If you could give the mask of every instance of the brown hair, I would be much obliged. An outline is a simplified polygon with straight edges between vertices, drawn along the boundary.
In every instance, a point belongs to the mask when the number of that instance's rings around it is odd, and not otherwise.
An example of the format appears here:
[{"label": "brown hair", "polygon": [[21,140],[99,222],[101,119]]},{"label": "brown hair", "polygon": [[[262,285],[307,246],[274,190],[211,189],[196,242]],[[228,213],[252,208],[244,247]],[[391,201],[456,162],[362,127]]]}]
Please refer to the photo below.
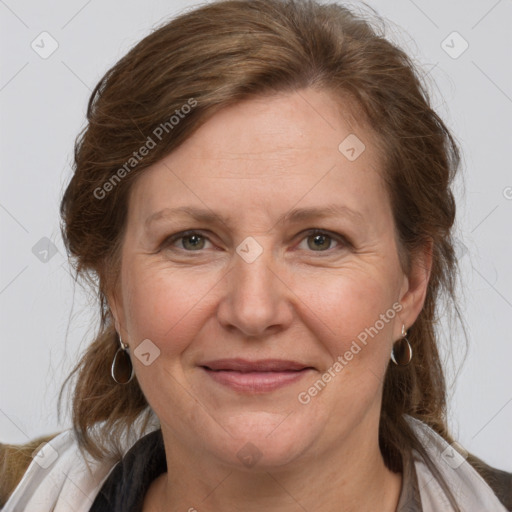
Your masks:
[{"label": "brown hair", "polygon": [[[134,180],[142,171],[175,149],[219,109],[252,97],[299,90],[308,87],[331,91],[336,99],[349,98],[378,142],[393,210],[405,269],[415,250],[432,240],[433,265],[424,307],[408,335],[415,352],[411,364],[403,369],[390,363],[385,378],[379,436],[382,453],[390,470],[401,471],[403,454],[413,448],[425,454],[403,415],[408,414],[425,422],[451,443],[446,424],[446,385],[433,327],[438,319],[438,304],[442,292],[455,304],[456,262],[451,234],[456,210],[450,186],[459,165],[459,149],[448,129],[431,107],[430,100],[411,59],[368,21],[341,5],[289,0],[227,0],[210,3],[183,14],[152,32],[105,74],[92,93],[87,110],[88,124],[76,141],[74,174],[61,201],[62,233],[76,271],[97,289],[101,316],[99,331],[74,370],[73,424],[82,447],[97,458],[111,456],[120,436],[139,417],[149,418],[152,414],[136,380],[123,387],[113,382],[109,369],[119,344],[105,296],[118,279],[119,261],[129,192]],[[163,126],[161,139],[141,161],[131,161],[134,152],[155,138],[155,129]],[[175,124],[169,118],[194,100],[195,106]]]}]

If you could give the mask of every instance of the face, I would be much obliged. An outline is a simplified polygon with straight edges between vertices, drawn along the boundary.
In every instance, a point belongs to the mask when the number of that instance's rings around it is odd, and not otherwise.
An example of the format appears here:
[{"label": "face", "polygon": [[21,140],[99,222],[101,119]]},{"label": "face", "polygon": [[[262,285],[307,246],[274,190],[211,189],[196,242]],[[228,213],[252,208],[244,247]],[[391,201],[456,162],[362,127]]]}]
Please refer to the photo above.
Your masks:
[{"label": "face", "polygon": [[402,325],[411,326],[421,308],[426,280],[404,275],[400,265],[393,216],[381,175],[378,156],[369,131],[349,123],[330,94],[309,89],[296,93],[248,100],[218,112],[179,148],[145,171],[132,187],[122,257],[120,285],[109,301],[124,342],[129,344],[136,375],[145,396],[161,422],[164,439],[176,439],[184,452],[198,453],[229,466],[245,467],[250,457],[263,467],[307,463],[317,456],[342,452],[355,443],[376,444],[383,381],[393,342],[400,338]]}]

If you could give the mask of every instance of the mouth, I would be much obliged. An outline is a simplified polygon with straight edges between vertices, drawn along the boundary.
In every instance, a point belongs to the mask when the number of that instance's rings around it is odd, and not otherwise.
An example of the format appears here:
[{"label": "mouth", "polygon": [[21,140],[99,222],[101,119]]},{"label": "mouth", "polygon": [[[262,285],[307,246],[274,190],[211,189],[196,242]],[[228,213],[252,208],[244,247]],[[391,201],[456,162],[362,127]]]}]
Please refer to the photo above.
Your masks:
[{"label": "mouth", "polygon": [[203,363],[199,365],[211,379],[220,384],[240,392],[251,393],[262,393],[269,392],[296,382],[315,369],[312,367],[298,362],[286,360],[270,359],[251,361],[240,359],[223,359]]}]

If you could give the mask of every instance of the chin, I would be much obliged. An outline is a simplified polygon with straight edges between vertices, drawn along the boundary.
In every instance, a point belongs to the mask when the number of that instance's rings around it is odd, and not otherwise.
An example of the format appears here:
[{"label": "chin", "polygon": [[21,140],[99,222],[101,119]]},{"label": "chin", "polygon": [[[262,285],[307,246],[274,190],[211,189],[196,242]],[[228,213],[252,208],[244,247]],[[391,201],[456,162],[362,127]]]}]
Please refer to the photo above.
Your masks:
[{"label": "chin", "polygon": [[224,459],[228,456],[227,464],[234,465],[237,469],[256,470],[271,470],[295,461],[314,443],[316,436],[315,430],[303,424],[299,424],[293,413],[288,416],[284,414],[260,412],[232,415],[223,425],[232,436],[224,436],[220,446],[213,448],[213,452],[219,452],[219,456]]}]

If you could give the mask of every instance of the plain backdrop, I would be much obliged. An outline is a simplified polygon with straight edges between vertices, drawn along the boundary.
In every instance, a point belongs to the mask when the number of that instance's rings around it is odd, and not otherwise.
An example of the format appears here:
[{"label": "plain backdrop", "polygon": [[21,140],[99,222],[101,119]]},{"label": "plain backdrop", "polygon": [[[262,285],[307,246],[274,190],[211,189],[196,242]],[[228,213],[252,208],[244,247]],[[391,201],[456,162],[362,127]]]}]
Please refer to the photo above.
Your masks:
[{"label": "plain backdrop", "polygon": [[[96,304],[71,280],[59,228],[58,208],[61,194],[70,177],[74,139],[84,124],[87,99],[98,80],[132,45],[149,33],[152,27],[199,2],[182,1],[70,0],[0,0],[0,43],[2,49],[0,75],[1,148],[0,207],[0,310],[1,320],[0,389],[0,442],[21,443],[40,435],[69,428],[69,417],[57,418],[57,396],[62,383],[96,327]],[[512,472],[512,340],[509,321],[512,317],[512,174],[511,170],[512,124],[511,38],[512,2],[489,0],[392,0],[367,2],[388,21],[388,37],[403,47],[414,58],[428,82],[435,108],[458,139],[463,151],[462,178],[454,187],[458,201],[457,246],[463,277],[460,306],[468,329],[469,351],[465,361],[462,331],[440,324],[439,331],[444,347],[451,346],[455,357],[447,361],[449,392],[449,424],[455,437],[468,450],[495,466]]]}]

